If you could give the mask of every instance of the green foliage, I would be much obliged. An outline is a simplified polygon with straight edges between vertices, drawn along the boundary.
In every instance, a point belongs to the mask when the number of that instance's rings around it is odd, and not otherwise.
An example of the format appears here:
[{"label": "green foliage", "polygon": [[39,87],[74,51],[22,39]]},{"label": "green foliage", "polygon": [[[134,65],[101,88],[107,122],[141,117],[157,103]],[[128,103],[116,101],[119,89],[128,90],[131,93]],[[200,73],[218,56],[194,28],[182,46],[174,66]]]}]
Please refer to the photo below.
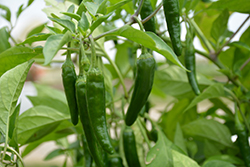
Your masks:
[{"label": "green foliage", "polygon": [[[250,5],[249,0],[221,0],[217,1],[205,0],[179,0],[179,8],[180,20],[183,34],[187,28],[197,40],[193,43],[195,56],[203,56],[204,59],[196,59],[196,78],[201,93],[196,95],[188,81],[183,54],[177,57],[173,50],[168,34],[170,33],[165,24],[161,1],[149,0],[154,13],[156,33],[145,31],[138,15],[141,9],[141,0],[97,0],[69,1],[45,0],[46,6],[43,10],[51,21],[37,26],[27,33],[26,38],[20,42],[14,38],[13,33],[15,26],[12,22],[12,16],[18,21],[19,17],[27,8],[31,7],[34,0],[30,0],[26,3],[20,5],[14,14],[7,6],[0,5],[1,17],[5,19],[8,25],[0,28],[0,151],[0,166],[24,166],[23,159],[39,146],[49,141],[54,141],[57,147],[42,160],[47,161],[62,155],[66,158],[59,166],[66,166],[69,159],[74,166],[83,166],[87,164],[92,167],[99,163],[105,166],[108,161],[115,158],[122,161],[124,167],[129,167],[125,157],[124,148],[128,148],[123,140],[121,133],[125,127],[126,108],[131,104],[131,96],[136,89],[135,80],[140,74],[136,73],[138,53],[147,51],[155,57],[156,63],[152,89],[144,105],[146,112],[141,112],[131,128],[135,133],[135,147],[141,167],[154,167],[159,166],[180,167],[249,167],[250,150],[248,141],[250,128],[249,100],[250,78],[250,28],[242,29],[249,23]],[[90,60],[90,64],[98,66],[104,78],[102,89],[105,95],[91,104],[96,107],[102,101],[103,112],[91,115],[91,118],[81,113],[85,120],[89,121],[87,130],[82,127],[81,120],[75,127],[71,122],[68,105],[64,92],[38,82],[32,85],[36,88],[37,95],[27,97],[33,106],[22,112],[22,100],[18,101],[32,63],[49,68],[58,68],[65,60],[55,60],[54,56],[67,50],[72,53],[73,66],[83,75],[87,75],[91,72],[82,70],[87,68],[83,62],[83,57]],[[83,135],[90,137],[85,131],[92,132],[95,121],[100,114],[105,122],[99,120],[108,131],[104,136],[95,131],[92,136],[94,140],[91,146],[96,149],[89,150],[90,138],[84,142]],[[228,24],[234,13],[244,14],[245,20],[241,23],[235,23],[239,28],[235,31],[229,30]],[[103,137],[110,141],[115,150],[113,155],[106,153],[100,144]],[[234,134],[241,135],[242,140],[231,141]],[[187,48],[185,41],[181,41],[182,50]],[[115,55],[105,49],[108,44]],[[73,141],[67,139],[72,134],[76,137]],[[234,39],[234,35],[240,35],[239,41]],[[88,152],[95,155],[93,162]],[[108,63],[103,64],[103,59],[107,59]],[[61,73],[52,74],[61,77]],[[140,29],[135,26],[138,22]],[[87,90],[83,87],[83,92]],[[20,148],[23,150],[21,155]]]}]

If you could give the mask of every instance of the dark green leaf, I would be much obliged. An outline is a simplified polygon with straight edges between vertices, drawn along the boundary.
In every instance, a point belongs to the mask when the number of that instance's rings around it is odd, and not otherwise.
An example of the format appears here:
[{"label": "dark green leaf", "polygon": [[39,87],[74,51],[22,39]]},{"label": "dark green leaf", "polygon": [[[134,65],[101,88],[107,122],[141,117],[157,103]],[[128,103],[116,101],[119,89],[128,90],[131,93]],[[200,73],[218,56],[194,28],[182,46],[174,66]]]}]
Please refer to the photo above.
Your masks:
[{"label": "dark green leaf", "polygon": [[17,128],[18,124],[17,119],[19,115],[20,109],[20,104],[18,104],[15,109],[15,110],[11,116],[10,115],[9,130],[9,135],[10,141],[9,145],[13,147],[18,148],[17,133]]},{"label": "dark green leaf", "polygon": [[[0,99],[2,99],[0,102],[0,118],[1,116],[0,123],[0,130],[3,135],[8,136],[10,136],[8,134],[10,126],[9,124],[11,117],[15,110],[17,101],[22,90],[25,81],[29,70],[31,66],[33,63],[33,61],[29,61],[19,65],[3,74],[0,79]],[[6,137],[6,140],[8,140],[8,137]]]},{"label": "dark green leaf", "polygon": [[51,35],[47,40],[44,47],[43,52],[45,58],[45,62],[44,65],[45,65],[49,64],[56,54],[61,48],[64,45],[72,40],[72,34],[68,31],[64,34]]},{"label": "dark green leaf", "polygon": [[6,50],[0,54],[0,76],[5,72],[14,67],[17,66],[17,65],[27,61],[38,55],[40,53],[36,53],[34,49],[31,49],[27,47],[17,46],[10,48]]},{"label": "dark green leaf", "polygon": [[10,37],[8,32],[7,31],[6,27],[4,27],[0,29],[0,34],[1,38],[0,43],[0,53],[1,53],[11,47],[11,46],[8,40],[9,40],[9,36]]},{"label": "dark green leaf", "polygon": [[221,0],[217,1],[213,3],[212,4],[209,8],[212,9],[216,9],[221,10],[228,9],[230,11],[242,13],[250,13],[250,5],[249,0]]},{"label": "dark green leaf", "polygon": [[72,32],[72,33],[75,32],[75,25],[71,20],[63,19],[53,18],[49,17],[49,19],[57,23],[66,29]]},{"label": "dark green leaf", "polygon": [[219,155],[221,154],[220,149],[216,144],[213,144],[215,143],[208,140],[205,140],[204,145],[204,154],[206,158],[210,157],[214,155]]},{"label": "dark green leaf", "polygon": [[181,128],[179,123],[177,123],[175,134],[174,139],[174,144],[178,146],[185,154],[185,155],[189,155],[187,153],[187,149],[185,143],[185,142]]},{"label": "dark green leaf", "polygon": [[1,15],[3,17],[8,21],[10,22],[11,20],[11,12],[9,8],[7,6],[0,4],[0,9],[4,10],[6,13]]},{"label": "dark green leaf", "polygon": [[192,137],[198,140],[206,140],[206,139],[213,142],[216,142],[224,146],[234,148],[233,144],[231,140],[231,134],[228,128],[224,125],[218,122],[213,120],[203,119],[199,119],[182,126],[182,128],[183,132],[188,136]]},{"label": "dark green leaf", "polygon": [[240,49],[245,49],[249,51],[250,51],[250,46],[247,45],[247,44],[240,41],[237,41],[230,43],[229,46],[234,46]]},{"label": "dark green leaf", "polygon": [[29,0],[27,6],[27,7],[31,5],[34,1],[35,0]]}]

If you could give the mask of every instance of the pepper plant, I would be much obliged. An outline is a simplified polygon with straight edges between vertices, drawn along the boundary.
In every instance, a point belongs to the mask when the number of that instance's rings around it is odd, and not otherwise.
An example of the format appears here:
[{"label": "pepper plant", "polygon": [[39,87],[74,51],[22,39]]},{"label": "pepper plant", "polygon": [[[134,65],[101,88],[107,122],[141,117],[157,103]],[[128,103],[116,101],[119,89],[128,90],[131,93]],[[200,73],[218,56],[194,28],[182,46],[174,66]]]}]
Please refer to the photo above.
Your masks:
[{"label": "pepper plant", "polygon": [[[250,167],[250,149],[249,145],[250,99],[250,29],[249,24],[250,4],[249,0],[220,0],[216,1],[204,0],[93,0],[72,0],[68,1],[44,0],[47,6],[43,10],[51,21],[38,26],[29,32],[24,41],[18,41],[12,36],[13,26],[11,20],[12,13],[8,7],[0,4],[1,17],[8,20],[10,27],[0,27],[0,152],[0,166],[25,166],[24,157],[32,154],[34,149],[46,142],[54,141],[58,147],[44,158],[44,162],[63,154],[66,160],[57,166],[112,167],[225,167]],[[63,90],[58,90],[49,86],[33,83],[37,91],[37,96],[27,96],[33,106],[20,114],[20,105],[19,98],[32,64],[43,66],[50,68],[55,64],[62,65],[62,73],[57,73],[62,79]],[[244,21],[238,24],[235,31],[229,30],[228,23],[234,13],[241,13]],[[16,20],[24,10],[32,5],[34,0],[29,0],[27,4],[21,5],[16,15]],[[117,52],[112,56],[105,46],[105,42],[113,42],[113,48]],[[59,52],[66,59],[61,61],[53,59]],[[74,141],[67,139],[71,134],[76,136]],[[241,37],[235,40],[236,34]],[[203,57],[202,61],[196,57]],[[105,59],[109,63],[102,63]],[[205,102],[205,107],[200,106]]]}]

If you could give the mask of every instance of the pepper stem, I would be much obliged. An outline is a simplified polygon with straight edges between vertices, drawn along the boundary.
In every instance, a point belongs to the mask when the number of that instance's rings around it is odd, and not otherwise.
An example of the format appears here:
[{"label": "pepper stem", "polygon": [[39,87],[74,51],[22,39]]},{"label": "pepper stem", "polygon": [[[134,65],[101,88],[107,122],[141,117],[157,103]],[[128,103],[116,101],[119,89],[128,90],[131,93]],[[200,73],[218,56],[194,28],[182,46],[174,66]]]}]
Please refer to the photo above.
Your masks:
[{"label": "pepper stem", "polygon": [[92,52],[91,57],[91,67],[89,68],[93,68],[97,67],[96,56],[95,43],[93,38],[91,34],[89,37],[91,45],[91,54]]},{"label": "pepper stem", "polygon": [[[70,49],[67,49],[67,50],[66,54],[67,52],[66,56],[66,60],[70,60],[71,62],[71,53]],[[71,44],[71,42],[68,42],[68,43],[67,47],[70,48]]]}]

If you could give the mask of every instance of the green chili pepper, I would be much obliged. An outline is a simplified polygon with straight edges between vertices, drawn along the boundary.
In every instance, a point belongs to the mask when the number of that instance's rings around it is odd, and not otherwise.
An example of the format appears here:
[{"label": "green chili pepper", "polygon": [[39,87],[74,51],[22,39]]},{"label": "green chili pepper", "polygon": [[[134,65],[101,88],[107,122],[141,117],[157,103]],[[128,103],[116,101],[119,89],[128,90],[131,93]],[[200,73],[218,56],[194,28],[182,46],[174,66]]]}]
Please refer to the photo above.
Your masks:
[{"label": "green chili pepper", "polygon": [[110,157],[108,161],[108,166],[111,167],[124,167],[122,161],[122,159],[121,158],[116,156],[117,157]]},{"label": "green chili pepper", "polygon": [[180,18],[179,11],[179,1],[177,0],[163,0],[163,7],[166,20],[168,30],[170,37],[172,43],[173,49],[176,55],[179,56],[182,54],[182,47],[180,37],[180,29],[179,16]]},{"label": "green chili pepper", "polygon": [[185,65],[188,70],[190,70],[190,72],[187,71],[187,75],[189,83],[192,89],[197,96],[198,94],[199,96],[200,92],[197,81],[196,77],[196,73],[195,56],[195,50],[193,44],[193,37],[190,32],[191,31],[187,30],[186,39],[185,58],[184,56],[185,61]]},{"label": "green chili pepper", "polygon": [[140,163],[138,157],[136,146],[136,142],[134,133],[132,129],[129,127],[127,125],[123,132],[123,147],[125,155],[126,160],[129,167],[140,167]]},{"label": "green chili pepper", "polygon": [[155,66],[155,61],[152,55],[146,51],[143,51],[143,52],[140,56],[137,61],[137,74],[135,80],[135,85],[130,104],[129,105],[126,115],[125,119],[126,125],[130,126],[131,125],[135,122],[139,113],[147,101],[147,100],[152,88],[154,78]]},{"label": "green chili pepper", "polygon": [[[67,56],[66,60],[62,66],[62,76],[64,89],[68,104],[71,117],[71,120],[74,125],[77,125],[78,121],[78,112],[76,99],[75,92],[75,86],[76,78],[75,68],[73,63],[71,59],[71,54],[69,50],[67,52]],[[67,46],[70,46],[70,42],[69,45]]]},{"label": "green chili pepper", "polygon": [[84,155],[85,163],[85,167],[91,167],[92,166],[92,162],[93,160],[89,150],[88,142],[87,142],[85,134],[82,134],[83,147]]},{"label": "green chili pepper", "polygon": [[248,134],[244,124],[240,121],[238,116],[238,112],[236,112],[235,115],[235,127],[236,133],[238,137],[237,138],[237,143],[239,147],[240,151],[241,154],[245,163],[246,167],[250,167],[250,150],[248,138]]},{"label": "green chili pepper", "polygon": [[93,129],[98,141],[102,147],[105,151],[111,154],[114,153],[114,149],[111,143],[108,132],[106,122],[106,116],[105,95],[105,89],[104,78],[102,73],[99,69],[96,62],[95,48],[93,38],[90,38],[91,40],[92,57],[91,66],[87,74],[87,78],[86,85],[87,92],[86,93],[88,110],[91,123]]},{"label": "green chili pepper", "polygon": [[[149,0],[144,0],[144,2],[141,9],[140,16],[141,14],[141,19],[145,19],[147,17],[152,13],[153,13],[153,9],[151,3],[151,1]],[[154,32],[155,34],[156,30],[155,25],[155,20],[153,16],[152,18],[148,20],[148,21],[143,24],[145,25],[143,25],[145,30],[148,31]]]}]

